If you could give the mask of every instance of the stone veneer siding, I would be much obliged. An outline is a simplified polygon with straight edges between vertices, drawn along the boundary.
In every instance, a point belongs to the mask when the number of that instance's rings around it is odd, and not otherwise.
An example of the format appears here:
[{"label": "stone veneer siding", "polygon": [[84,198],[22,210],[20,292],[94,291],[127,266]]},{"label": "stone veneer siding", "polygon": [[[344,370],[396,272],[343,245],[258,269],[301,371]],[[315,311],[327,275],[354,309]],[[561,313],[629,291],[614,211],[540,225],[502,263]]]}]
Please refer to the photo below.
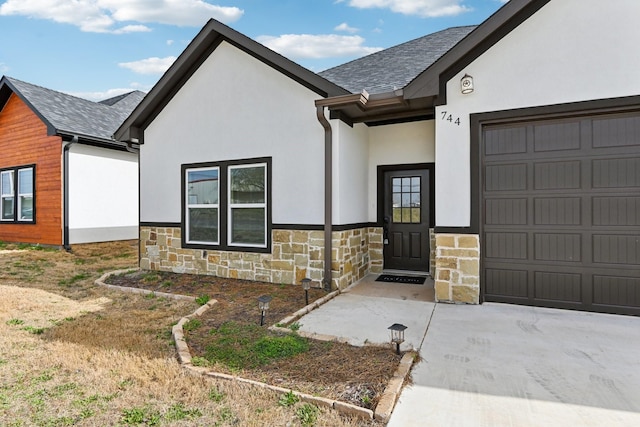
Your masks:
[{"label": "stone veneer siding", "polygon": [[[195,274],[206,274],[220,277],[288,284],[298,284],[305,276],[316,282],[322,282],[324,274],[324,231],[284,230],[273,229],[272,234],[272,253],[261,253],[181,248],[181,229],[177,227],[144,227],[140,228],[140,268],[148,270],[156,270]],[[332,265],[332,289],[343,289],[371,272],[382,273],[383,257],[382,227],[368,227],[357,229],[333,232]]]},{"label": "stone veneer siding", "polygon": [[436,264],[435,289],[436,301],[441,302],[479,304],[480,248],[478,235],[436,234]]}]

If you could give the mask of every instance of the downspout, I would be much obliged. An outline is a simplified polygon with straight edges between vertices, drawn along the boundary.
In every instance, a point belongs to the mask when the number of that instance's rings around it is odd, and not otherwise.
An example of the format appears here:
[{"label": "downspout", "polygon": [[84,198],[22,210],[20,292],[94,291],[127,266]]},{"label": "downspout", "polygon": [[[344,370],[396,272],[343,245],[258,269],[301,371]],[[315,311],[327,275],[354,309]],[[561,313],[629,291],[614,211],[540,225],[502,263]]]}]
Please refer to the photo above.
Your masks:
[{"label": "downspout", "polygon": [[63,248],[70,253],[71,247],[69,241],[69,150],[72,145],[78,143],[78,136],[74,135],[71,140],[64,145],[63,150],[63,208],[64,212],[63,219]]},{"label": "downspout", "polygon": [[331,291],[332,285],[332,129],[330,124],[324,114],[324,106],[320,105],[316,105],[317,111],[317,117],[324,130],[325,155],[324,188],[324,245],[325,249],[324,260],[324,287],[327,292]]}]

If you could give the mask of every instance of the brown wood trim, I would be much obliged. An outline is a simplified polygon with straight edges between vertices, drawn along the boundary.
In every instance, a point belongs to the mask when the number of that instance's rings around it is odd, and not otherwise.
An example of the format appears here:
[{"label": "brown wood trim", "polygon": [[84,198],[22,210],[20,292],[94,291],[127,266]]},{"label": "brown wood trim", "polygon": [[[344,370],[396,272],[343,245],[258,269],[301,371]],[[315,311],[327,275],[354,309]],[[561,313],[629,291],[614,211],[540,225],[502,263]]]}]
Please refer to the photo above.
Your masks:
[{"label": "brown wood trim", "polygon": [[0,223],[0,240],[15,242],[60,246],[62,242],[62,139],[58,136],[49,136],[46,125],[18,95],[11,94],[0,114],[0,169],[22,166],[34,166],[34,213],[35,223]]}]

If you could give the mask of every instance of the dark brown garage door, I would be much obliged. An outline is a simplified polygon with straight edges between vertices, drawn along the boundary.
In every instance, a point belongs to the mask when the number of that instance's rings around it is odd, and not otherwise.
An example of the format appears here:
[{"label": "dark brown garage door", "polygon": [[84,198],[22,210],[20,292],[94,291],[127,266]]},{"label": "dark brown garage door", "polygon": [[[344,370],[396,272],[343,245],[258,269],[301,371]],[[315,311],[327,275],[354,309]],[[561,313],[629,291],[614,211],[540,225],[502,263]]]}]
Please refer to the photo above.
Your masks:
[{"label": "dark brown garage door", "polygon": [[592,311],[640,315],[640,112],[482,126],[482,161],[482,279],[485,300]]}]

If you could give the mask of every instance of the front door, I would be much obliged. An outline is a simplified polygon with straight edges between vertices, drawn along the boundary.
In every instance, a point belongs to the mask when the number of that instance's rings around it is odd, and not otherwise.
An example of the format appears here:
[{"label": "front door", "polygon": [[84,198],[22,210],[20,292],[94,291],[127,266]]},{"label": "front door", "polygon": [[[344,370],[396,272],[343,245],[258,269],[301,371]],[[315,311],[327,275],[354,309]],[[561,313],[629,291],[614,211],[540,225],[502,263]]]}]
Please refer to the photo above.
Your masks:
[{"label": "front door", "polygon": [[429,236],[430,212],[429,202],[430,176],[428,169],[416,169],[412,170],[397,170],[384,172],[384,215],[383,219],[384,235],[384,269],[420,271],[429,271],[430,240]]}]

